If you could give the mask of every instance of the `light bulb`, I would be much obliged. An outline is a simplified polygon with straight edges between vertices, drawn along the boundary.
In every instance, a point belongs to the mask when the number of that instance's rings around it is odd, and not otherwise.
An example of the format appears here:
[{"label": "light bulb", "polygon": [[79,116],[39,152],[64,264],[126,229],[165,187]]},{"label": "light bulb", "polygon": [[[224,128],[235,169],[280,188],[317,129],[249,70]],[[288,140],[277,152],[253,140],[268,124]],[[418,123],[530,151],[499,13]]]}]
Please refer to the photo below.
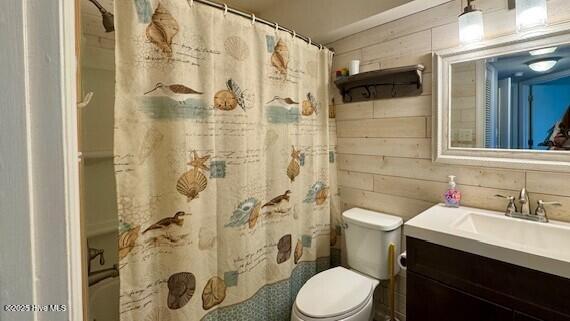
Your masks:
[{"label": "light bulb", "polygon": [[554,53],[557,49],[557,47],[551,47],[547,48],[543,48],[529,51],[529,54],[533,56],[543,55],[548,54]]},{"label": "light bulb", "polygon": [[470,7],[466,8],[464,13],[459,16],[459,34],[460,42],[465,44],[474,42],[482,40],[484,35],[483,18],[482,12],[478,10],[468,9]]},{"label": "light bulb", "polygon": [[542,60],[532,61],[528,63],[529,68],[537,72],[545,72],[550,70],[557,64],[558,60],[559,59],[546,59]]},{"label": "light bulb", "polygon": [[539,26],[545,26],[547,23],[547,9],[546,0],[516,0],[516,17],[517,31],[524,31],[531,28]]}]

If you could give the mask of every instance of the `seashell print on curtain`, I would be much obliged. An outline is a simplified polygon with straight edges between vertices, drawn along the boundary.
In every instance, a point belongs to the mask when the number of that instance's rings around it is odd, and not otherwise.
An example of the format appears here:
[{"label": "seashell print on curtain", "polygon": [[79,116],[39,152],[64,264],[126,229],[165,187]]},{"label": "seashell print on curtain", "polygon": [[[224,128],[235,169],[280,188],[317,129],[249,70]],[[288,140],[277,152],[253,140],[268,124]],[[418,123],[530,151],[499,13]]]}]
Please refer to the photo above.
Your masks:
[{"label": "seashell print on curtain", "polygon": [[339,259],[340,206],[336,184],[334,110],[328,110],[329,98],[331,51],[317,48],[284,32],[251,21],[196,2],[191,8],[186,0],[115,0],[116,38],[115,167],[119,208],[120,310],[121,321],[223,321],[289,320],[292,302],[304,282]]}]

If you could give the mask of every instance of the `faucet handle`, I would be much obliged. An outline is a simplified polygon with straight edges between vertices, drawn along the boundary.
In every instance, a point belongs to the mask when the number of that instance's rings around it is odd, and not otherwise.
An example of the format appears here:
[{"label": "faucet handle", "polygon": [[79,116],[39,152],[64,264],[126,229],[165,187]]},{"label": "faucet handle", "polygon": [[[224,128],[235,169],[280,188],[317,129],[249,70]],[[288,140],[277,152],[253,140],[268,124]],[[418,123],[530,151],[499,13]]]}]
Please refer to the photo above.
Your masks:
[{"label": "faucet handle", "polygon": [[557,201],[548,201],[538,200],[537,202],[539,206],[541,205],[545,206],[543,205],[561,206],[563,204]]},{"label": "faucet handle", "polygon": [[105,263],[104,253],[104,249],[101,249],[89,248],[89,261],[91,261],[97,257],[98,255],[99,257],[99,263],[100,265],[104,265]]},{"label": "faucet handle", "polygon": [[563,205],[559,202],[555,201],[546,202],[542,200],[538,200],[537,203],[538,205],[535,211],[535,215],[539,217],[540,217],[543,222],[548,222],[548,219],[545,207],[545,205],[558,206],[559,206]]},{"label": "faucet handle", "polygon": [[517,210],[515,202],[515,197],[510,195],[506,196],[507,195],[496,194],[495,197],[498,197],[507,199],[509,202],[505,211],[506,216],[507,215],[510,215],[516,212],[517,212]]}]

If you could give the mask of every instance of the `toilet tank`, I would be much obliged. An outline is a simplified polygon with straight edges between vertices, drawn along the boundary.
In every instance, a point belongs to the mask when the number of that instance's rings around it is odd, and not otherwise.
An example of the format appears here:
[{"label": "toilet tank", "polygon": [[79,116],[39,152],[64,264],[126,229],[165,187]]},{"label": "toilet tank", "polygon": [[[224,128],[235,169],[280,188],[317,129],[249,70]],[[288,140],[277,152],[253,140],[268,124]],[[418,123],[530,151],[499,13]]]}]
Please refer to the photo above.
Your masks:
[{"label": "toilet tank", "polygon": [[397,274],[400,269],[396,261],[401,249],[401,226],[403,222],[402,218],[390,215],[358,208],[353,208],[343,212],[343,218],[346,225],[344,230],[345,235],[347,258],[347,262],[350,268],[380,280],[385,280],[390,278],[390,273],[388,265],[389,249],[390,244],[395,244],[394,273]]}]

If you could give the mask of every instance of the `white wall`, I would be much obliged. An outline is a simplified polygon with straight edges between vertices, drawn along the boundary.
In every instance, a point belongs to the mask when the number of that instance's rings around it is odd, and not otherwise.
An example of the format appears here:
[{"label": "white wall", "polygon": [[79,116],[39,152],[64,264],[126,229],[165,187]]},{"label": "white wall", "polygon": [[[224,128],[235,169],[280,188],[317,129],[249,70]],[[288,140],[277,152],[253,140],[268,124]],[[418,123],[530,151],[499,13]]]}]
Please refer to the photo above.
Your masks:
[{"label": "white wall", "polygon": [[10,32],[0,32],[0,40],[4,45],[0,46],[0,65],[3,75],[0,79],[0,239],[0,320],[15,318],[16,314],[4,312],[3,306],[7,304],[32,303],[34,299],[34,291],[32,257],[32,237],[31,187],[30,157],[28,135],[30,128],[30,121],[27,116],[28,103],[26,99],[26,70],[24,32],[24,22],[21,16],[25,9],[23,1],[9,1],[0,12],[0,29],[5,30],[10,25]]},{"label": "white wall", "polygon": [[[0,35],[3,44],[0,49],[2,77],[0,85],[0,156],[0,254],[0,304],[62,304],[68,307],[67,312],[33,313],[17,313],[0,311],[0,320],[80,320],[82,306],[80,250],[77,194],[77,153],[75,136],[74,53],[74,21],[73,0],[47,1],[31,1],[9,0],[0,13],[0,25],[3,31]],[[64,43],[72,44],[66,47]]]}]

